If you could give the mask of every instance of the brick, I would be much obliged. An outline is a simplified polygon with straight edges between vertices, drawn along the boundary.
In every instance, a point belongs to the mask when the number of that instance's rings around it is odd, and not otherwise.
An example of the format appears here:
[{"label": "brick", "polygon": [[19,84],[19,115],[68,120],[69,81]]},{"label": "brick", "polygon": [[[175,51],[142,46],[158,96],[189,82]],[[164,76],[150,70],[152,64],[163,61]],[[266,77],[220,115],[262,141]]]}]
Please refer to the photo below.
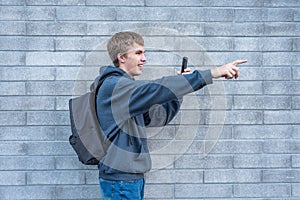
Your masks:
[{"label": "brick", "polygon": [[146,182],[150,184],[160,184],[179,183],[203,183],[203,171],[201,170],[157,170],[159,171],[154,171],[149,173],[146,178]]},{"label": "brick", "polygon": [[1,21],[0,24],[1,28],[0,31],[0,35],[25,35],[26,33],[26,26],[25,22],[7,21]]},{"label": "brick", "polygon": [[21,52],[7,52],[1,51],[0,54],[0,65],[6,65],[4,66],[15,65],[24,65],[25,63],[25,54]]},{"label": "brick", "polygon": [[203,184],[176,184],[175,187],[175,197],[178,198],[200,198],[227,197],[232,197],[232,187],[231,185],[223,184],[224,185],[218,184],[209,184],[211,185]]},{"label": "brick", "polygon": [[99,171],[97,170],[88,170],[90,171],[86,171],[85,174],[85,180],[86,184],[99,184]]},{"label": "brick", "polygon": [[[226,112],[226,116],[224,124],[262,124],[263,120],[263,113],[260,111],[244,111],[240,110],[242,111],[230,111]],[[223,123],[221,122],[216,122],[221,124]],[[218,114],[217,112],[216,116]]]},{"label": "brick", "polygon": [[[116,18],[117,14],[116,9],[108,7],[57,7],[56,10],[57,19],[60,20],[74,20],[79,21],[84,20],[96,20],[103,21],[108,20],[112,21],[117,19]],[[117,10],[122,9],[121,7]]]},{"label": "brick", "polygon": [[284,37],[267,37],[262,39],[261,40],[262,46],[262,50],[265,51],[271,52],[274,51],[291,51],[293,48],[293,39]]},{"label": "brick", "polygon": [[25,83],[23,82],[0,82],[0,91],[1,95],[24,95],[26,91],[25,88]]},{"label": "brick", "polygon": [[29,95],[46,95],[50,96],[55,95],[53,96],[62,95],[73,95],[71,94],[78,95],[83,94],[88,91],[87,84],[84,82],[79,82],[79,81],[75,83],[72,81],[56,81],[42,82],[36,81],[34,82],[28,82],[26,86],[26,94]]},{"label": "brick", "polygon": [[62,142],[53,142],[47,141],[43,142],[41,141],[37,141],[35,142],[27,142],[27,149],[28,155],[36,156],[40,156],[42,155],[46,156],[63,155],[74,155],[75,153],[68,141]]},{"label": "brick", "polygon": [[78,186],[66,185],[60,185],[56,187],[56,193],[55,197],[58,199],[88,199],[95,200],[101,198],[100,190],[99,185],[82,185]]},{"label": "brick", "polygon": [[264,21],[265,19],[265,14],[263,9],[256,9],[250,8],[252,9],[248,9],[242,8],[244,9],[236,9],[235,12],[235,21],[240,22],[255,22]]},{"label": "brick", "polygon": [[275,183],[292,183],[299,182],[300,176],[300,172],[299,170],[295,170],[285,169],[283,170],[263,170],[262,173],[262,182]]},{"label": "brick", "polygon": [[297,168],[299,168],[300,166],[300,155],[292,155],[292,167]]},{"label": "brick", "polygon": [[268,7],[295,7],[300,6],[300,2],[296,0],[289,0],[285,1],[275,0],[266,0],[265,2],[264,0],[264,5]]},{"label": "brick", "polygon": [[14,37],[8,36],[10,37],[1,37],[0,40],[0,50],[17,50],[15,51],[24,50],[54,50],[54,40],[50,38],[44,38],[20,37]]},{"label": "brick", "polygon": [[60,80],[58,81],[65,80],[86,81],[88,81],[88,84],[91,84],[94,80],[99,74],[99,66],[95,67],[88,66],[84,65],[83,65],[79,67],[60,67],[56,69],[56,80]]},{"label": "brick", "polygon": [[292,74],[293,80],[300,80],[300,69],[297,67],[293,67],[292,70]]},{"label": "brick", "polygon": [[[148,128],[146,129],[146,133],[149,137],[148,136],[149,142],[159,140],[170,140],[176,136],[177,136],[178,131],[177,131],[175,126],[171,125],[173,126],[158,127],[154,127]],[[192,128],[190,129],[195,131],[195,129]],[[176,138],[177,140],[177,137]]]},{"label": "brick", "polygon": [[126,1],[112,0],[108,2],[109,1],[101,0],[86,0],[86,5],[93,5],[110,6],[144,6],[144,0],[138,0]]},{"label": "brick", "polygon": [[240,37],[247,36],[262,36],[263,34],[264,27],[262,23],[256,22],[252,22],[246,23],[240,22],[242,23],[236,23],[232,24],[231,29],[231,35],[238,36],[242,36]]},{"label": "brick", "polygon": [[211,155],[211,154],[201,159],[199,154],[194,154],[196,155],[185,155],[181,156],[178,160],[175,161],[175,168],[192,169],[199,169],[203,168],[208,169],[229,168],[231,168],[233,164],[233,160],[232,156],[222,155],[223,156]]},{"label": "brick", "polygon": [[56,2],[58,6],[59,5],[77,5],[75,6],[81,5],[85,5],[85,0],[61,0]]},{"label": "brick", "polygon": [[291,65],[295,64],[295,58],[296,54],[295,53],[279,52],[277,53],[273,52],[271,53],[263,53],[263,64],[266,65]]},{"label": "brick", "polygon": [[27,6],[24,13],[26,18],[24,19],[31,20],[54,20],[56,17],[55,8],[51,7],[39,7],[35,6],[33,7],[29,7]]},{"label": "brick", "polygon": [[31,111],[27,113],[27,124],[30,125],[68,125],[70,124],[69,113],[70,112],[64,111]]},{"label": "brick", "polygon": [[0,68],[1,80],[4,81],[11,81],[30,80],[54,80],[55,78],[55,68],[47,67],[2,67]]},{"label": "brick", "polygon": [[61,52],[30,52],[26,54],[26,65],[78,65],[82,64],[83,58],[84,57],[83,53],[79,53]]},{"label": "brick", "polygon": [[68,110],[69,108],[69,104],[68,106],[69,101],[71,98],[71,96],[64,97],[64,96],[62,97],[57,97],[55,103],[56,101],[56,110]]},{"label": "brick", "polygon": [[265,141],[263,145],[263,152],[266,153],[282,153],[294,153],[296,154],[300,152],[300,144],[299,140],[267,140],[269,141]]},{"label": "brick", "polygon": [[3,170],[15,171],[24,170],[44,170],[55,169],[55,162],[54,157],[42,156],[43,157],[35,156],[5,156],[1,158],[0,169]]},{"label": "brick", "polygon": [[263,93],[263,86],[261,82],[259,81],[239,81],[235,80],[237,81],[230,81],[224,82],[222,83],[224,88],[220,87],[222,88],[215,87],[216,84],[211,85],[207,86],[211,94],[223,94],[221,93],[228,95],[235,95],[242,94],[240,95],[249,94],[253,94],[258,95]]},{"label": "brick", "polygon": [[[95,22],[91,22],[87,24],[87,35],[111,35],[117,32],[127,30],[134,30],[138,32],[144,36],[155,35],[171,35],[169,34],[178,35],[204,35],[204,23],[186,22],[150,22],[146,28],[144,22],[134,22],[136,21],[129,22],[123,21],[121,22],[105,22],[99,23]],[[103,29],[103,26],[110,27],[109,29]]]},{"label": "brick", "polygon": [[25,5],[25,0],[0,0],[0,5]]},{"label": "brick", "polygon": [[299,26],[297,24],[289,22],[269,22],[264,24],[264,35],[271,36],[284,36],[286,37],[291,36],[295,36],[296,32],[299,28]]},{"label": "brick", "polygon": [[5,156],[12,155],[26,155],[28,151],[28,147],[26,143],[22,142],[7,142],[3,141],[5,142],[0,142],[1,146],[2,147],[0,151],[0,155],[7,155]]},{"label": "brick", "polygon": [[292,55],[294,55],[294,57],[293,61],[295,65],[300,65],[300,58],[299,57],[300,53],[298,52],[296,52]]},{"label": "brick", "polygon": [[[32,172],[27,172],[27,185],[54,185],[59,184],[57,185],[68,184],[84,184],[85,182],[85,174],[84,172],[76,171],[36,171]],[[43,177],[42,179],[40,178]]]},{"label": "brick", "polygon": [[54,140],[55,138],[55,132],[54,127],[34,126],[25,126],[23,127],[0,127],[0,139],[1,141],[10,140],[18,141],[33,140],[40,140],[44,141],[49,140]]},{"label": "brick", "polygon": [[27,23],[27,35],[52,35],[50,36],[56,35],[60,35],[60,36],[64,35],[68,36],[69,35],[85,35],[86,33],[86,25],[85,23],[75,22],[30,22],[32,23]]},{"label": "brick", "polygon": [[[205,139],[203,138],[209,139],[210,137],[210,139],[214,137],[220,139],[231,139],[232,137],[232,127],[230,126],[213,126],[209,125],[208,127],[198,127],[198,130],[195,139],[198,140]],[[184,129],[183,130],[184,132]]]},{"label": "brick", "polygon": [[118,9],[116,20],[141,20],[146,20],[165,21],[170,20],[172,16],[172,10],[168,8],[160,7],[153,8],[151,7],[124,7],[119,10]]},{"label": "brick", "polygon": [[294,10],[293,14],[294,12],[294,21],[299,21],[300,17],[300,13],[299,9],[294,9],[293,12]]},{"label": "brick", "polygon": [[12,6],[6,7],[2,6],[4,7],[0,7],[0,11],[1,15],[0,14],[0,19],[4,21],[7,20],[19,20],[24,19],[25,15],[25,11],[24,7],[18,6]]},{"label": "brick", "polygon": [[300,114],[299,110],[293,110],[289,111],[265,111],[264,114],[264,123],[267,124],[288,124],[299,123],[300,119]]},{"label": "brick", "polygon": [[15,7],[11,6],[9,7],[0,7],[0,14],[1,12],[0,19],[3,20],[25,20],[23,19],[32,20],[54,20],[55,16],[55,10],[54,8],[42,7],[23,7],[17,6]]},{"label": "brick", "polygon": [[[173,124],[188,125],[200,125],[198,124],[204,125],[208,120],[207,118],[209,113],[197,110],[184,110],[182,111],[176,115],[174,119],[172,120]],[[195,117],[196,116],[198,117]]]},{"label": "brick", "polygon": [[[55,161],[55,169],[60,170],[77,170],[88,169],[93,170],[97,169],[97,166],[89,165],[91,166],[85,165],[84,165],[81,163],[76,155],[71,156],[56,156]],[[75,154],[75,152],[73,153]]]},{"label": "brick", "polygon": [[64,141],[68,140],[71,133],[71,127],[68,125],[64,126],[55,126],[55,130],[56,138],[57,141]]},{"label": "brick", "polygon": [[293,125],[293,127],[292,138],[299,139],[300,139],[300,126],[296,125]]},{"label": "brick", "polygon": [[3,185],[24,185],[25,183],[25,172],[18,172],[4,171],[0,171],[0,186]]},{"label": "brick", "polygon": [[266,21],[270,21],[285,22],[290,22],[294,20],[294,9],[284,8],[270,8],[265,10],[266,14]]},{"label": "brick", "polygon": [[293,184],[292,187],[292,196],[295,197],[300,197],[300,184]]},{"label": "brick", "polygon": [[286,198],[290,196],[291,187],[290,185],[280,184],[275,184],[277,185],[271,184],[241,184],[239,185],[235,185],[234,188],[234,196],[237,197],[242,197],[247,198],[245,197],[250,197],[255,198],[253,197],[259,198],[257,197],[272,198],[270,197],[282,198],[286,197]]},{"label": "brick", "polygon": [[42,200],[42,199],[46,200],[47,199],[51,199],[56,198],[56,194],[55,196],[56,190],[56,186],[28,186],[24,185],[26,186],[20,186],[0,187],[0,192],[2,200],[3,199],[12,199],[19,200],[23,199],[32,200],[38,199]]},{"label": "brick", "polygon": [[204,126],[194,125],[188,126],[180,125],[180,127],[170,127],[145,129],[147,130],[147,136],[148,134],[151,139],[167,139],[188,140],[192,139],[197,140],[202,140],[205,138],[211,138],[214,136],[218,135],[220,140],[221,139],[230,139],[232,134],[232,130],[230,126]]},{"label": "brick", "polygon": [[250,125],[252,126],[246,125],[238,125],[233,127],[233,138],[240,139],[288,139],[294,131],[292,130],[294,129],[292,125]]},{"label": "brick", "polygon": [[240,70],[240,77],[237,79],[241,80],[256,81],[260,81],[264,80],[264,68],[260,67],[252,67],[250,68],[246,66],[241,66],[243,65],[239,66]]},{"label": "brick", "polygon": [[[232,41],[233,40],[229,38],[213,37],[195,37],[187,36],[183,37],[170,35],[169,36],[165,35],[167,36],[146,36],[144,37],[146,46],[147,49],[154,50],[180,51],[184,50],[195,51],[225,51],[232,50],[233,48]],[[192,65],[194,64],[190,59],[188,65]],[[185,52],[183,53],[187,53],[189,52]]]},{"label": "brick", "polygon": [[269,96],[235,96],[234,99],[234,104],[233,108],[236,109],[290,109],[291,107],[291,98],[287,96],[275,96],[277,97]]},{"label": "brick", "polygon": [[106,43],[108,38],[106,37],[102,37],[98,36],[100,37],[66,37],[68,38],[62,37],[58,38],[55,40],[55,44],[56,50],[79,50],[77,51],[84,50],[101,50],[106,51]]},{"label": "brick", "polygon": [[44,6],[51,5],[85,5],[85,0],[59,0],[61,1],[53,0],[28,0],[26,1],[27,5],[46,5]]},{"label": "brick", "polygon": [[26,117],[24,112],[16,111],[1,111],[0,114],[0,125],[3,126],[9,126],[16,125],[14,126],[21,125],[25,125],[26,121]]},{"label": "brick", "polygon": [[236,51],[258,51],[262,50],[262,46],[260,38],[248,37],[237,37],[233,39],[234,48],[232,48]]},{"label": "brick", "polygon": [[263,6],[263,1],[259,0],[245,0],[237,1],[231,0],[223,1],[215,0],[211,0],[209,1],[205,1],[205,6],[213,6],[220,7],[218,6],[225,7],[233,7],[231,6],[240,7],[244,7],[242,6],[249,7],[259,7]]},{"label": "brick", "polygon": [[184,97],[184,100],[182,104],[181,109],[212,109],[210,108],[217,109],[230,109],[232,104],[232,100],[230,97],[214,96],[198,96],[190,95]]},{"label": "brick", "polygon": [[242,65],[240,66],[251,65],[260,65],[262,62],[262,56],[260,53],[252,52],[251,53],[247,52],[235,52],[234,54],[231,52],[207,52],[206,55],[205,59],[204,64],[209,66],[214,65],[223,65],[227,63],[233,62],[235,60],[246,59],[248,60],[247,64]]},{"label": "brick", "polygon": [[293,41],[292,50],[295,51],[299,51],[300,49],[300,38],[295,38],[291,41]]},{"label": "brick", "polygon": [[[191,38],[192,42],[194,40],[197,44],[199,46],[205,51],[228,51],[233,50],[234,46],[234,44],[233,40],[229,37],[194,37],[196,38]],[[181,49],[186,48],[186,44],[184,42]],[[194,50],[200,50],[198,49],[200,48],[196,49]]]},{"label": "brick", "polygon": [[298,94],[300,93],[300,91],[298,91],[299,83],[295,81],[296,82],[288,81],[265,81],[263,85],[264,89],[264,93],[270,95],[274,94],[281,95]]},{"label": "brick", "polygon": [[235,156],[234,154],[234,168],[253,168],[257,169],[264,168],[289,168],[291,165],[291,156],[289,155],[259,155],[261,154],[255,155],[248,155],[250,154],[240,155],[236,154]]},{"label": "brick", "polygon": [[300,109],[300,97],[299,96],[296,96],[292,97],[292,109]]},{"label": "brick", "polygon": [[[83,63],[82,62],[82,66],[81,71],[82,69],[82,68],[89,67],[102,66],[113,65],[111,60],[107,53],[102,51],[94,51],[87,55],[86,56],[86,57]],[[99,74],[97,70],[97,73],[92,77],[96,77]]]},{"label": "brick", "polygon": [[187,0],[187,1],[183,3],[183,2],[179,0],[175,0],[171,2],[169,2],[166,0],[158,1],[160,0],[146,0],[145,2],[146,6],[162,6],[166,7],[171,6],[171,7],[180,6],[194,6],[194,7],[198,6],[202,6],[204,5],[204,1],[200,0]]},{"label": "brick", "polygon": [[0,107],[1,110],[54,110],[55,103],[55,99],[50,97],[27,97],[18,96],[14,97],[0,97],[1,104]]},{"label": "brick", "polygon": [[225,153],[235,154],[248,153],[246,154],[257,153],[262,153],[263,147],[263,143],[260,141],[237,141],[239,142],[233,141],[221,141],[219,140],[213,148],[211,152],[209,153],[214,154],[227,154]]},{"label": "brick", "polygon": [[260,174],[261,174],[260,170],[247,169],[243,169],[221,170],[217,170],[213,169],[215,170],[205,170],[204,173],[204,183],[258,183],[261,181],[260,178]]},{"label": "brick", "polygon": [[287,81],[291,80],[292,73],[290,68],[284,67],[265,67],[267,68],[263,68],[263,72],[262,77],[263,75],[264,80],[287,80]]},{"label": "brick", "polygon": [[57,0],[26,0],[26,4],[29,5],[55,5],[57,4]]},{"label": "brick", "polygon": [[163,184],[158,184],[154,185],[147,185],[145,188],[145,198],[148,199],[164,199],[162,198],[170,199],[174,198],[174,187],[173,185]]}]

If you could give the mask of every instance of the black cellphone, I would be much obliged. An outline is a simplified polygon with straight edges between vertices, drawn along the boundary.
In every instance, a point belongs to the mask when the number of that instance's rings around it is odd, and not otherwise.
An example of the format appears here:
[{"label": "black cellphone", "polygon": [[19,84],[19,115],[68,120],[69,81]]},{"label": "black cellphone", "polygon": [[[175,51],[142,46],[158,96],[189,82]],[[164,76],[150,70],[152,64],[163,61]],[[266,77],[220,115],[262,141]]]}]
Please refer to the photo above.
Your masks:
[{"label": "black cellphone", "polygon": [[181,69],[181,73],[184,73],[184,71],[187,67],[188,58],[187,57],[183,57]]}]

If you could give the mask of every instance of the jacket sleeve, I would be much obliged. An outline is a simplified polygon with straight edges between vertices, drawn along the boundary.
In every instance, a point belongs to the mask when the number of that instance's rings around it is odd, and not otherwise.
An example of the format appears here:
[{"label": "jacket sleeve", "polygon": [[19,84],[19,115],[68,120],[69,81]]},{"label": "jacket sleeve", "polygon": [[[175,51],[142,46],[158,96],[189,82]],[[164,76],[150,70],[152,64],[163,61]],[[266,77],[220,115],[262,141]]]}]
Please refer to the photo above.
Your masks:
[{"label": "jacket sleeve", "polygon": [[148,112],[144,113],[144,117],[145,125],[148,127],[155,127],[164,126],[167,124],[175,117],[179,110],[182,102],[182,99],[178,100],[173,100],[168,102],[161,105],[156,105],[152,106]]},{"label": "jacket sleeve", "polygon": [[165,122],[167,123],[176,115],[174,115],[178,110],[177,105],[175,110],[173,106],[166,106],[175,103],[173,102],[178,102],[185,95],[200,89],[206,85],[212,83],[212,80],[210,70],[204,71],[195,71],[190,74],[178,76],[168,76],[163,78],[148,82],[130,80],[127,78],[121,78],[116,85],[113,93],[111,102],[114,106],[113,111],[116,115],[117,121],[122,121],[129,118],[149,112],[149,116],[151,116],[151,109],[152,107],[160,110],[160,112],[163,112],[162,107],[156,108],[155,104],[156,105],[161,105],[165,108],[166,112],[171,113],[168,117],[167,115]]}]

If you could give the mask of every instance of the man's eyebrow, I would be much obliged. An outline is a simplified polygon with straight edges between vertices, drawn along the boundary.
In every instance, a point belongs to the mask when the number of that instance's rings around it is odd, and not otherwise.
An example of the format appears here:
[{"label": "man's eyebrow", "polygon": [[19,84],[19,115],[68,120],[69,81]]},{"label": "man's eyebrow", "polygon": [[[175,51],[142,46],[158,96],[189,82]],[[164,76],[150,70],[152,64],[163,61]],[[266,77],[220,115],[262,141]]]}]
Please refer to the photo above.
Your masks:
[{"label": "man's eyebrow", "polygon": [[137,53],[145,53],[145,50],[137,49],[139,50],[134,51]]}]

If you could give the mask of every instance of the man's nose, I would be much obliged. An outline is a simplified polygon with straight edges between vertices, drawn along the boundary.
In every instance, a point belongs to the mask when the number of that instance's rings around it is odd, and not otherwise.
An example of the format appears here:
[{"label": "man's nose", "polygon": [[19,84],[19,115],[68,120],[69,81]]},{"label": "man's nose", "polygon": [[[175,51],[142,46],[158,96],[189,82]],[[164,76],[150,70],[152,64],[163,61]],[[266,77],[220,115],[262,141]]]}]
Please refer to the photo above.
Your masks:
[{"label": "man's nose", "polygon": [[147,59],[144,53],[141,59],[143,62],[146,62]]}]

